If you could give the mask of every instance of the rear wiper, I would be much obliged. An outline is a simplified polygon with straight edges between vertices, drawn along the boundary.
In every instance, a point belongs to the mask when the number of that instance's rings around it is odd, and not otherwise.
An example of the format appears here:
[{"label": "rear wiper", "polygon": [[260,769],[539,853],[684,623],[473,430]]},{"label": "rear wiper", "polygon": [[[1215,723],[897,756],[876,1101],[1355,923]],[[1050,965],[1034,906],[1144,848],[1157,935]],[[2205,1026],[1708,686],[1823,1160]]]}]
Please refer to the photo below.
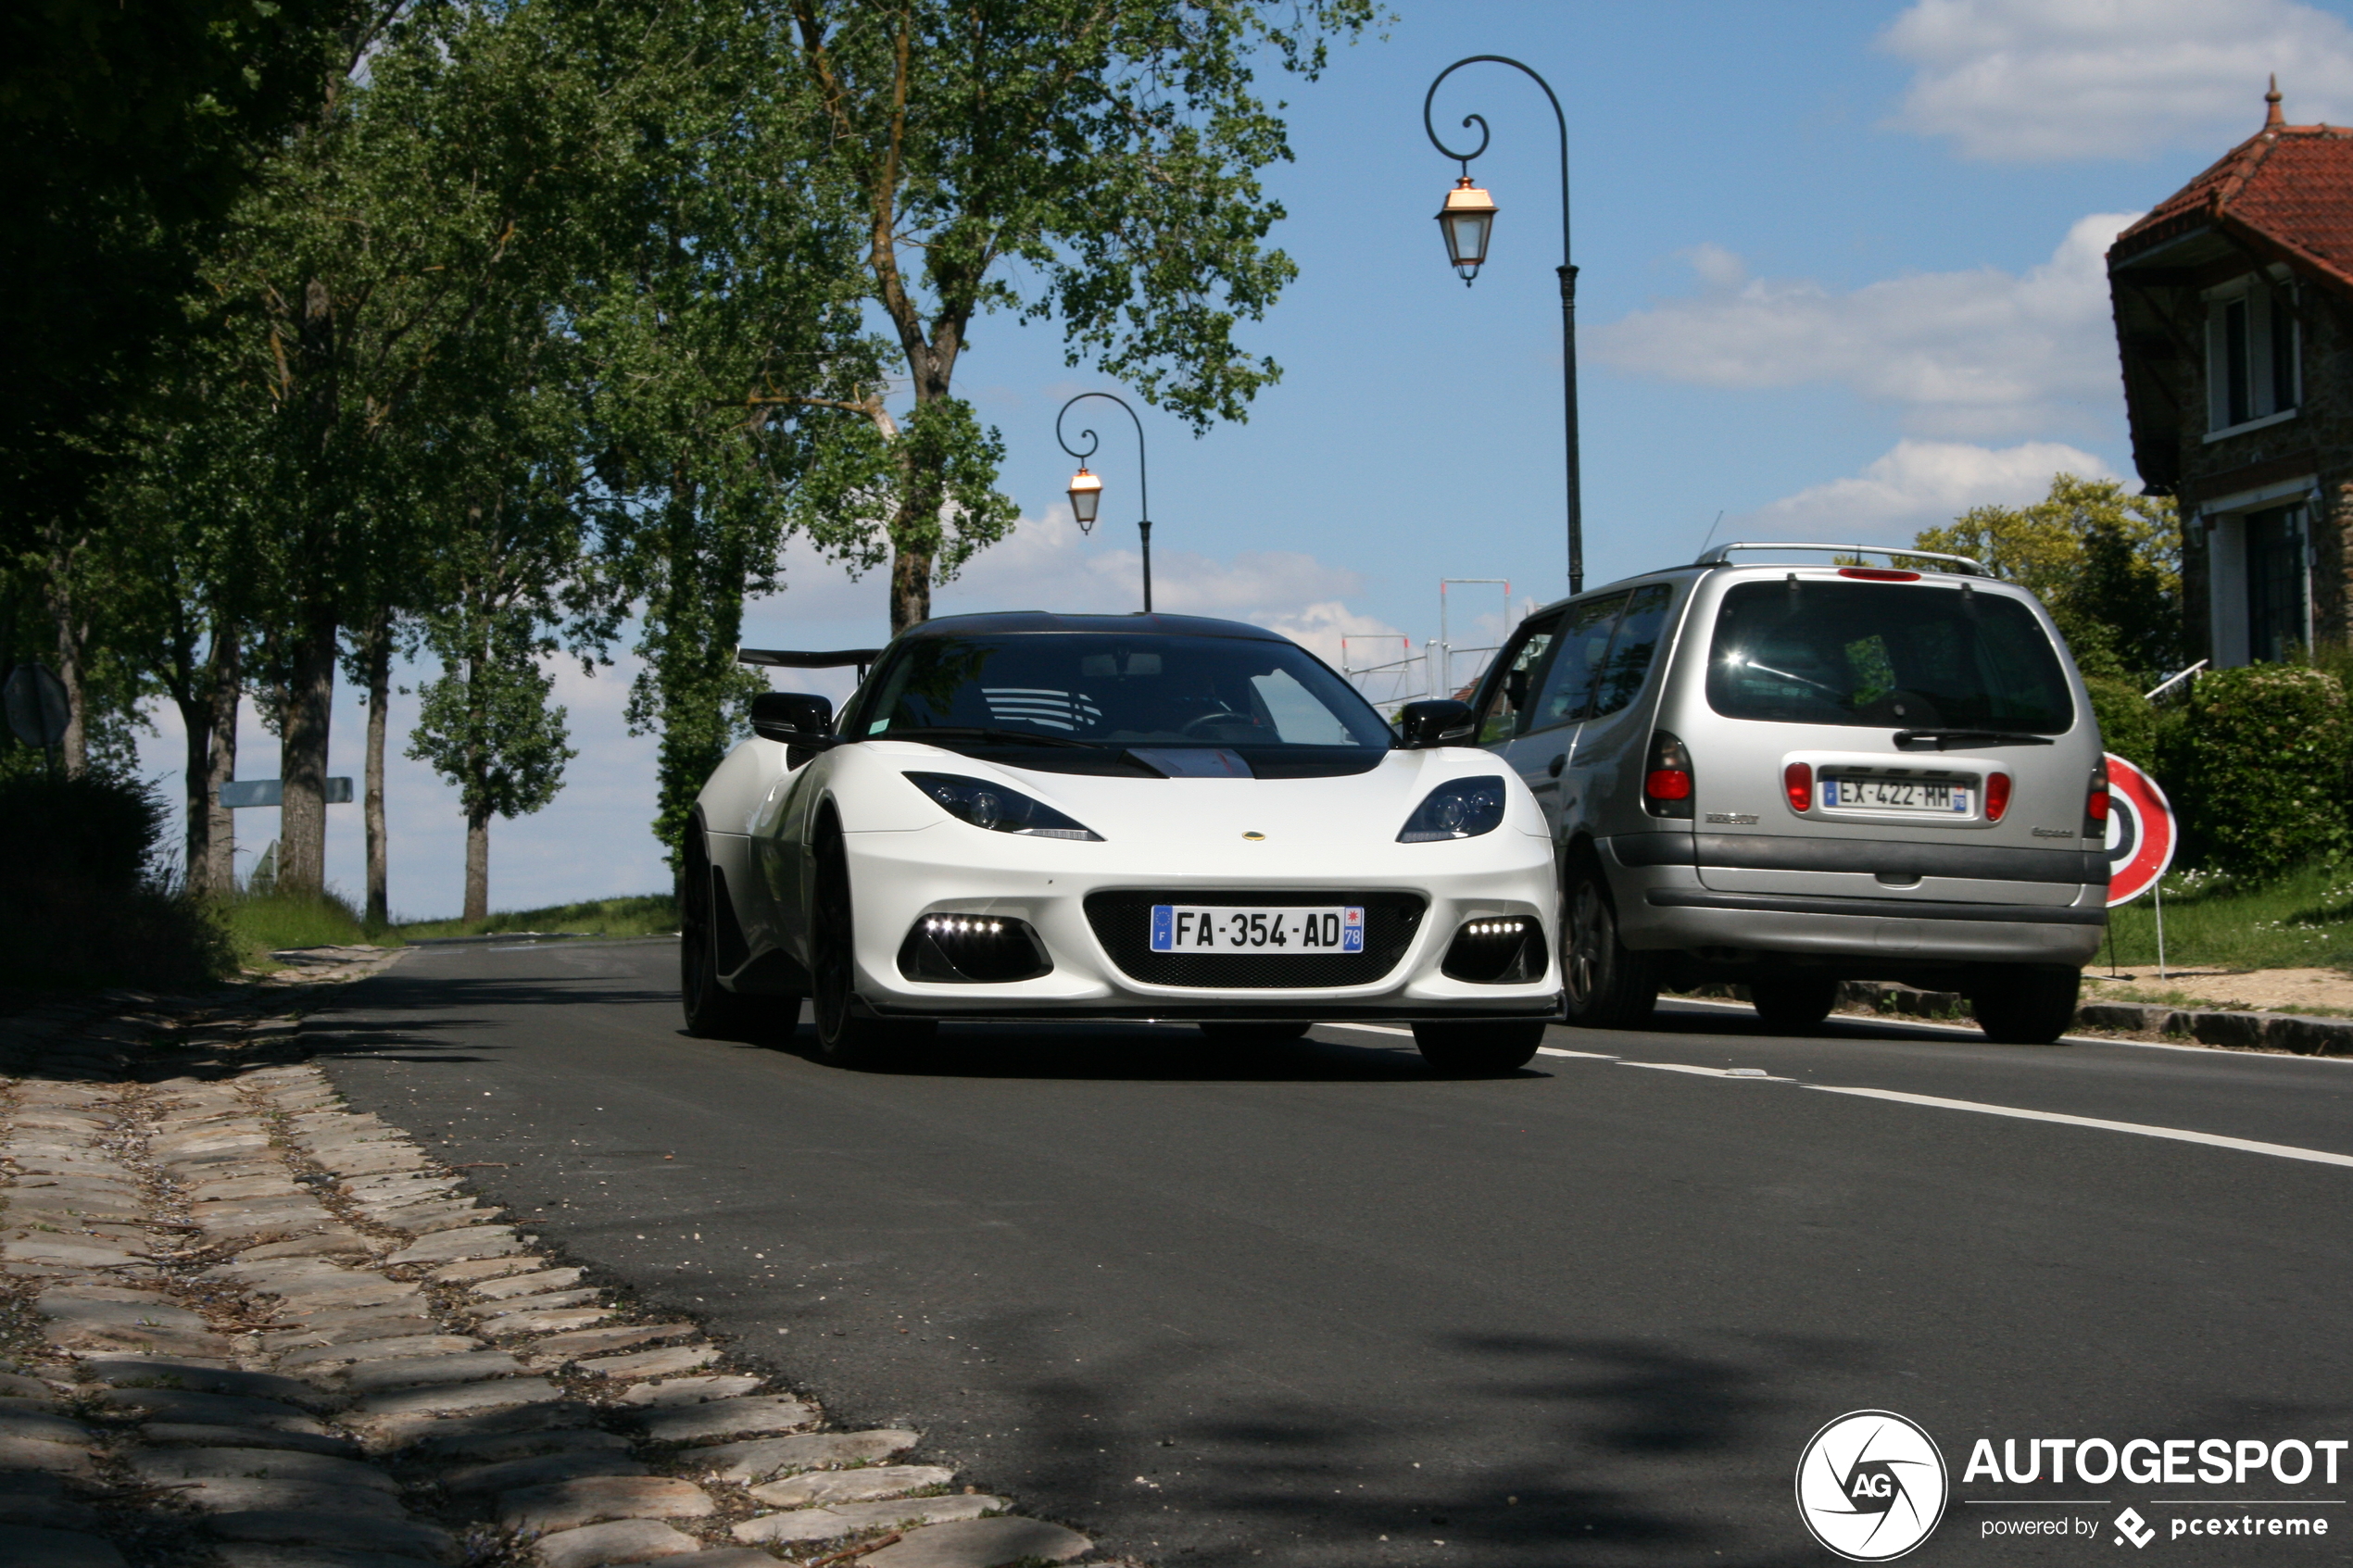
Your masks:
[{"label": "rear wiper", "polygon": [[893,729],[873,738],[912,740],[941,737],[1101,750],[1106,743],[1003,729],[978,727],[925,726],[903,731]]},{"label": "rear wiper", "polygon": [[1893,738],[1899,748],[1907,747],[1916,742],[1931,743],[1937,751],[1951,749],[1956,746],[1971,746],[2000,744],[2020,745],[2053,745],[2056,737],[2020,732],[1957,728],[1897,730]]}]

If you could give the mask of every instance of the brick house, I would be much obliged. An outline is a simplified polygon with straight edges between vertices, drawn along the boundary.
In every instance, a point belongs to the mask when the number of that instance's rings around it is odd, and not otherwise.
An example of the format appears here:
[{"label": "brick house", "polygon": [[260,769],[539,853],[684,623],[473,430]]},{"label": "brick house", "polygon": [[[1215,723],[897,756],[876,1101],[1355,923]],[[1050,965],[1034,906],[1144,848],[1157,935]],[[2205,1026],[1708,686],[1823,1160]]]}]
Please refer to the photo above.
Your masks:
[{"label": "brick house", "polygon": [[2279,659],[2296,647],[2353,641],[2353,128],[2285,124],[2275,81],[2262,129],[2118,236],[2107,257],[2135,467],[2147,493],[2176,497],[2183,529],[2183,581],[2188,653],[2222,668]]}]

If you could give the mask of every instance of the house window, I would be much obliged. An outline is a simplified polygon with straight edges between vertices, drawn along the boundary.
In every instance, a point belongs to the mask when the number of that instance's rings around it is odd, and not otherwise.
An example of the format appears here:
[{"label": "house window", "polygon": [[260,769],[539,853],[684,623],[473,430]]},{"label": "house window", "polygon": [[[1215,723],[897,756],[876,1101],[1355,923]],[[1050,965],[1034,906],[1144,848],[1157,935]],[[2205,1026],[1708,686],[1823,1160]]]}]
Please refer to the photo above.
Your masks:
[{"label": "house window", "polygon": [[2248,659],[2261,663],[2284,661],[2308,643],[2307,603],[2307,567],[2302,507],[2283,507],[2246,514],[2244,521]]},{"label": "house window", "polygon": [[2257,275],[2235,282],[2208,295],[2208,438],[2246,425],[2292,414],[2299,401],[2298,340],[2289,285]]}]

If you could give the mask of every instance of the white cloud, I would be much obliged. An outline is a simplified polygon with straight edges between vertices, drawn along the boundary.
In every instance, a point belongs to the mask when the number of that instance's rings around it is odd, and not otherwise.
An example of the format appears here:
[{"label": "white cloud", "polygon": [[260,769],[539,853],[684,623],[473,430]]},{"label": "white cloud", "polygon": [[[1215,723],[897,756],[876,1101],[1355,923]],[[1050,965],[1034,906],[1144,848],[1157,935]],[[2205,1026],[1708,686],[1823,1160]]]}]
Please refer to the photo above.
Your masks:
[{"label": "white cloud", "polygon": [[2353,108],[2353,31],[2342,19],[2291,0],[1919,0],[1881,33],[1880,45],[1917,69],[1893,125],[1922,134],[1949,137],[1963,157],[2008,162],[2138,157],[2176,145],[2220,154],[2260,127],[2267,75],[2280,73],[2289,118],[2298,123],[2337,119]]},{"label": "white cloud", "polygon": [[2017,277],[1994,268],[1908,275],[1840,294],[1813,282],[1747,281],[1738,257],[1712,245],[1688,251],[1705,291],[1636,312],[1590,334],[1599,358],[1626,372],[1723,388],[1765,389],[1817,383],[1840,383],[1868,400],[1896,408],[1906,428],[1918,434],[1983,438],[2046,433],[2056,425],[2092,435],[2111,428],[2120,390],[2104,258],[2106,248],[2133,215],[2095,214],[2074,223],[2047,261]]},{"label": "white cloud", "polygon": [[1908,544],[1921,528],[1945,525],[1969,508],[1992,504],[2020,505],[2044,498],[2054,474],[2063,470],[2095,480],[2118,477],[2103,460],[2092,454],[2059,443],[2032,442],[1999,449],[1966,444],[1905,440],[1857,474],[1810,487],[1730,521],[1717,533],[1719,539],[1778,539],[1831,543]]}]

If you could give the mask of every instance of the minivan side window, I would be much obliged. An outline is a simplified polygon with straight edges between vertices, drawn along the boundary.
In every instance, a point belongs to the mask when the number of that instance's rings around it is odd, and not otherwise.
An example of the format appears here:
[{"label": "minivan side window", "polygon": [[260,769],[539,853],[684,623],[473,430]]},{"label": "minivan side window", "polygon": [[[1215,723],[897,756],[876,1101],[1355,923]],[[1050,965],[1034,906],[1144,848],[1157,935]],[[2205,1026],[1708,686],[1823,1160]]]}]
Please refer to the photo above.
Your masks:
[{"label": "minivan side window", "polygon": [[1528,709],[1532,684],[1555,638],[1557,621],[1549,619],[1526,627],[1516,644],[1507,651],[1508,661],[1500,680],[1495,684],[1480,717],[1476,744],[1486,745],[1511,739],[1519,733]]},{"label": "minivan side window", "polygon": [[1595,681],[1592,717],[1600,717],[1620,711],[1640,692],[1655,657],[1672,596],[1671,584],[1655,583],[1634,590]]},{"label": "minivan side window", "polygon": [[1595,678],[1605,657],[1616,622],[1629,597],[1621,593],[1570,605],[1565,614],[1559,647],[1541,682],[1541,688],[1523,730],[1530,733],[1582,719],[1592,696]]}]

